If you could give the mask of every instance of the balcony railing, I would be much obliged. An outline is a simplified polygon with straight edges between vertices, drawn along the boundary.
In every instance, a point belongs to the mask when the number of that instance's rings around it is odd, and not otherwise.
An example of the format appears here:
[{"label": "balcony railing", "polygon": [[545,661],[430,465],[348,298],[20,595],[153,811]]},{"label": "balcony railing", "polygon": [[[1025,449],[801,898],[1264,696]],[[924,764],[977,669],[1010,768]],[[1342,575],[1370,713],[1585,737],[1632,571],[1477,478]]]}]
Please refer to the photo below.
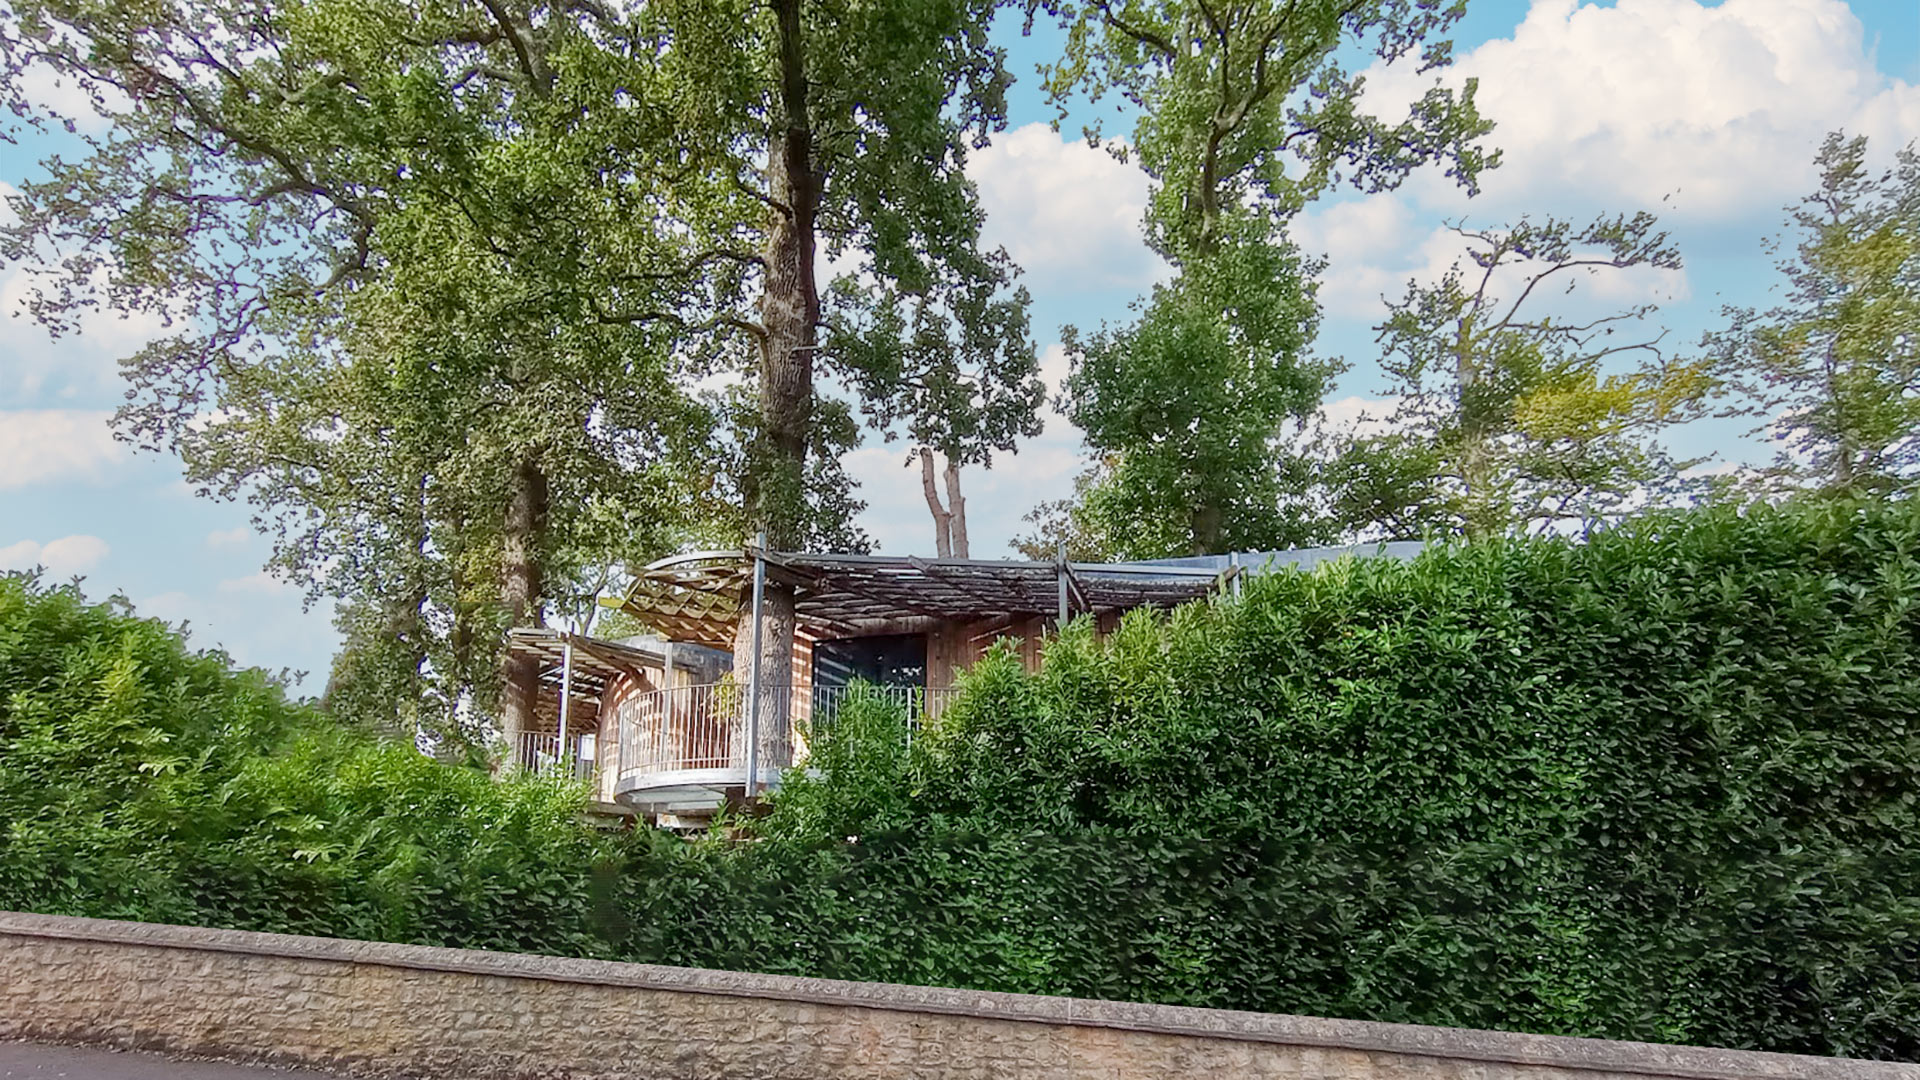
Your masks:
[{"label": "balcony railing", "polygon": [[560,738],[557,733],[521,732],[512,747],[514,763],[523,769],[542,773],[563,771],[570,762],[574,777],[585,778],[591,777],[595,766],[595,738],[592,732],[570,733],[567,741],[572,752],[563,759]]},{"label": "balcony railing", "polygon": [[957,688],[930,689],[914,687],[876,686],[862,684],[853,686],[816,687],[802,692],[809,698],[802,720],[803,730],[815,736],[825,731],[846,701],[855,694],[876,698],[902,710],[905,716],[904,737],[910,742],[914,733],[926,722],[937,720],[958,692]]},{"label": "balcony railing", "polygon": [[[619,734],[613,760],[617,790],[630,791],[653,786],[670,778],[690,783],[737,783],[746,779],[749,717],[748,688],[731,682],[648,691],[630,695],[611,705]],[[757,763],[763,782],[804,755],[805,738],[824,731],[851,695],[876,696],[903,709],[906,719],[902,734],[908,740],[925,720],[939,717],[953,691],[895,687],[793,687],[775,685],[758,687],[760,747]],[[703,779],[694,774],[716,773]]]}]

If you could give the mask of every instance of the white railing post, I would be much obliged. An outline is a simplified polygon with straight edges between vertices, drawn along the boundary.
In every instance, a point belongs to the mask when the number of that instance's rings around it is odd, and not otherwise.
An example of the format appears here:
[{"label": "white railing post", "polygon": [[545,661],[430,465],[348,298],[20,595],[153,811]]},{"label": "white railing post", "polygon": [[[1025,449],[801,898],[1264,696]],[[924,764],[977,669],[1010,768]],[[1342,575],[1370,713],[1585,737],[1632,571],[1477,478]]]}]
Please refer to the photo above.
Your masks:
[{"label": "white railing post", "polygon": [[561,684],[558,713],[557,751],[563,772],[567,770],[573,757],[568,744],[568,731],[570,696],[573,655],[572,636],[569,632],[564,640]]}]

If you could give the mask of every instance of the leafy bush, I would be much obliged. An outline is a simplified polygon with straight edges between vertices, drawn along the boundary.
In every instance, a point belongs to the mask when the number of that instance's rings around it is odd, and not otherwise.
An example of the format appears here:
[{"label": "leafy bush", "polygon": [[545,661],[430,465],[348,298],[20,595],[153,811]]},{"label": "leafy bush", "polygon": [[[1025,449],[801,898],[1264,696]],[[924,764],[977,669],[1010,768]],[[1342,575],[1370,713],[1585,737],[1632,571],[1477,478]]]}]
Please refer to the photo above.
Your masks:
[{"label": "leafy bush", "polygon": [[89,606],[72,587],[42,588],[31,576],[0,576],[0,908],[503,949],[604,953],[591,903],[592,870],[616,857],[607,841],[579,827],[582,790],[533,779],[493,784],[484,773],[441,765],[403,745],[339,727],[286,696],[259,671],[234,671],[224,654],[193,652],[162,622],[135,617],[122,601]]},{"label": "leafy bush", "polygon": [[1355,562],[1253,580],[1242,597],[1129,616],[1104,643],[1072,626],[1031,675],[1005,650],[977,665],[939,723],[907,747],[884,703],[856,698],[742,844],[579,828],[581,789],[529,780],[501,783],[325,726],[258,679],[186,652],[158,625],[17,580],[0,586],[0,906],[838,977],[1859,1056],[1920,1057],[1920,507],[1891,504],[1655,516],[1574,544],[1548,540],[1437,548],[1411,563]]}]

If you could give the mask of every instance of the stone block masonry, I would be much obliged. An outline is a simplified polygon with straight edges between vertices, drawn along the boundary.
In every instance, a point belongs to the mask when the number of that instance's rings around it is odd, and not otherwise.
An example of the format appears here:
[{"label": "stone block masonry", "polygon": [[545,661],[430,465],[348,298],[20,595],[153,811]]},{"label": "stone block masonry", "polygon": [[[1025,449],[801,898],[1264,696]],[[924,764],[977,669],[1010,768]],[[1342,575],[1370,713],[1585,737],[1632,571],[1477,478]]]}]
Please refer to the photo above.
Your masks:
[{"label": "stone block masonry", "polygon": [[774,976],[0,912],[0,1039],[96,1044],[327,1069],[371,1076],[642,1080],[860,1080],[883,1077],[1012,1078],[1240,1077],[1309,1080],[1920,1080],[1920,1065],[1898,1064]]}]

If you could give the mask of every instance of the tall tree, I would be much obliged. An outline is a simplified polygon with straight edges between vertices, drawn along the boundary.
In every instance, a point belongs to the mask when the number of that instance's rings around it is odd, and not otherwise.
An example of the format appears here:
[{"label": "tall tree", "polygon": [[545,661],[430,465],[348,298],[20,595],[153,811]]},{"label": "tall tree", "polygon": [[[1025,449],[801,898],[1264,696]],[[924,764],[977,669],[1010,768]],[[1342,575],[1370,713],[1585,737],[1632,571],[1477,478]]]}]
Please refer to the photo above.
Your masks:
[{"label": "tall tree", "polygon": [[1286,219],[1337,181],[1371,192],[1389,189],[1421,164],[1441,160],[1466,187],[1497,160],[1476,143],[1491,128],[1474,110],[1472,82],[1459,96],[1436,85],[1399,122],[1387,122],[1359,108],[1364,80],[1343,70],[1335,54],[1358,45],[1390,64],[1417,53],[1422,72],[1448,63],[1451,45],[1439,39],[1465,7],[1387,0],[1219,4],[1206,0],[1061,2],[1047,6],[1068,24],[1067,54],[1048,74],[1047,87],[1057,101],[1116,90],[1140,111],[1130,144],[1118,149],[1139,163],[1154,183],[1145,221],[1148,243],[1179,271],[1174,281],[1157,287],[1133,324],[1066,339],[1073,365],[1061,405],[1109,465],[1090,492],[1118,510],[1112,521],[1154,525],[1101,545],[1138,556],[1285,545],[1314,538],[1322,528],[1304,495],[1305,468],[1289,443],[1317,407],[1336,366],[1308,355],[1317,319],[1310,280],[1316,271],[1284,236]]},{"label": "tall tree", "polygon": [[[688,172],[668,209],[700,250],[687,265],[736,264],[744,271],[718,288],[688,293],[673,312],[628,306],[632,315],[730,335],[713,353],[745,377],[758,402],[742,436],[746,454],[738,482],[749,525],[777,549],[806,542],[808,461],[821,450],[822,372],[853,391],[856,409],[876,427],[903,427],[916,444],[934,445],[958,462],[980,461],[1032,428],[1041,392],[1026,327],[1026,299],[1004,254],[979,246],[980,208],[964,169],[967,151],[1004,125],[1006,76],[1001,53],[986,42],[993,1],[863,3],[856,0],[732,0],[726,3],[645,5],[631,13],[628,58],[678,124],[674,134]],[[765,662],[784,671],[793,630],[793,590],[775,581],[766,593]],[[854,268],[823,291],[817,269],[823,256]],[[735,668],[753,665],[743,620]]]},{"label": "tall tree", "polygon": [[[596,303],[616,279],[677,257],[676,239],[652,229],[642,210],[652,175],[612,172],[610,132],[582,123],[575,99],[592,90],[610,23],[596,10],[443,2],[367,6],[342,0],[283,5],[234,0],[107,7],[26,0],[0,30],[11,107],[31,112],[20,75],[39,65],[120,106],[79,161],[50,160],[48,181],[23,187],[20,223],[7,233],[9,256],[48,258],[35,310],[58,330],[96,303],[166,313],[182,330],[124,363],[132,390],[118,420],[125,435],[178,453],[203,490],[252,499],[278,538],[274,564],[347,601],[351,631],[401,650],[400,671],[436,667],[449,696],[493,702],[492,688],[473,681],[497,653],[498,629],[540,620],[568,539],[587,515],[634,494],[636,476],[690,471],[672,458],[702,443],[703,414],[679,391],[670,343],[649,328],[599,318]],[[500,708],[510,732],[526,724],[533,690],[532,672],[508,662]]]},{"label": "tall tree", "polygon": [[1251,236],[1188,259],[1175,281],[1157,287],[1135,323],[1082,336],[1069,327],[1062,334],[1072,365],[1063,393],[1063,412],[1084,431],[1088,447],[1112,462],[1090,491],[1084,517],[1108,536],[1104,546],[1126,557],[1148,557],[1292,546],[1318,538],[1322,529],[1298,493],[1301,477],[1284,440],[1318,407],[1334,366],[1305,356],[1319,318],[1301,259],[1284,241]]},{"label": "tall tree", "polygon": [[[429,491],[488,492],[490,506],[444,498],[443,518],[487,546],[447,560],[462,596],[484,577],[498,579],[489,607],[507,621],[539,621],[564,520],[597,504],[559,486],[587,443],[622,480],[671,467],[687,416],[709,411],[738,422],[702,504],[735,497],[744,511],[719,519],[736,534],[764,530],[779,548],[845,535],[850,500],[832,453],[856,437],[855,415],[977,461],[1031,427],[1039,394],[1021,294],[1004,255],[979,249],[979,208],[963,171],[966,150],[1003,123],[1004,69],[985,37],[991,3],[539,4],[521,0],[425,0],[369,7],[354,0],[165,2],[128,8],[23,0],[1,43],[10,76],[38,64],[130,102],[80,163],[53,163],[53,180],[29,189],[14,253],[45,245],[63,260],[40,312],[56,325],[95,300],[190,315],[190,330],[134,361],[128,430],[170,446],[213,415],[236,372],[280,365],[279,354],[348,355],[308,343],[339,337],[335,325],[392,325],[363,294],[432,298],[411,314],[422,335],[459,341],[458,360],[428,362],[451,383],[453,415],[482,425],[438,444],[472,449],[435,475]],[[509,666],[503,703],[509,731],[524,718],[531,673]],[[780,651],[791,630],[791,593],[775,585],[768,648]],[[824,304],[815,269],[822,255],[858,265]],[[821,367],[855,392],[847,403],[817,393]],[[692,385],[733,382],[690,410]],[[32,108],[9,78],[9,105]]]},{"label": "tall tree", "polygon": [[1728,307],[1729,327],[1706,337],[1706,349],[1721,371],[1746,396],[1742,412],[1764,419],[1758,430],[1785,445],[1775,463],[1759,477],[1771,487],[1812,488],[1828,492],[1885,494],[1908,489],[1920,471],[1920,151],[1911,144],[1899,151],[1895,167],[1877,173],[1867,165],[1868,140],[1835,132],[1826,138],[1816,158],[1821,188],[1787,210],[1796,242],[1777,265],[1787,284],[1784,302],[1765,312]]},{"label": "tall tree", "polygon": [[1331,466],[1336,514],[1361,533],[1408,539],[1432,531],[1476,537],[1586,523],[1609,517],[1671,491],[1690,462],[1672,460],[1655,438],[1664,427],[1697,415],[1712,384],[1703,364],[1673,363],[1660,348],[1664,332],[1634,333],[1656,309],[1652,302],[1585,318],[1562,318],[1542,309],[1545,298],[1573,291],[1579,275],[1680,269],[1682,259],[1650,213],[1599,218],[1585,227],[1549,219],[1498,230],[1453,228],[1468,244],[1467,255],[1432,286],[1412,284],[1378,329],[1390,394],[1399,399],[1390,434],[1352,441]]}]

